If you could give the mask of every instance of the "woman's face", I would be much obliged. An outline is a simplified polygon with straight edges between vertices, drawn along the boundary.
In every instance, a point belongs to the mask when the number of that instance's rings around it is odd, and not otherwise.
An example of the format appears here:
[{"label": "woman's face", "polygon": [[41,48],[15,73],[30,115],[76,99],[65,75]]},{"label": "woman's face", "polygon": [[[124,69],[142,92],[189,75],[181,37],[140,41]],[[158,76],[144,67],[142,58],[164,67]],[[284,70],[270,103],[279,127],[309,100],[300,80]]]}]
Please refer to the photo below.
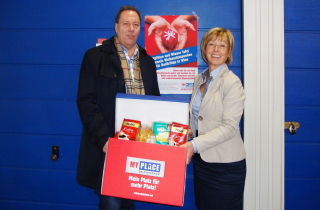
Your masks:
[{"label": "woman's face", "polygon": [[227,59],[229,56],[229,44],[227,40],[225,39],[217,38],[210,41],[209,41],[205,51],[205,55],[208,61],[209,71],[213,70],[225,63]]}]

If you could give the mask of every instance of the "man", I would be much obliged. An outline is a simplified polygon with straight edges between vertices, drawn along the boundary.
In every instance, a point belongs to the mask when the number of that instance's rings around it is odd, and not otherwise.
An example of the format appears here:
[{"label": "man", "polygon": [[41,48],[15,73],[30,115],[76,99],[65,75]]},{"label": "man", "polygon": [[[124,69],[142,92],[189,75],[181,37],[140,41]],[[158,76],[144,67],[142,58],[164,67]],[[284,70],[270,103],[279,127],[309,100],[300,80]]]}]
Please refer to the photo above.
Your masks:
[{"label": "man", "polygon": [[99,205],[100,209],[116,210],[125,209],[134,209],[134,202],[130,200],[101,195],[101,181],[105,155],[108,145],[108,138],[114,137],[115,131],[115,102],[117,93],[125,93],[147,95],[160,95],[157,79],[155,63],[142,47],[138,46],[136,42],[140,32],[140,26],[141,20],[140,13],[135,7],[129,6],[123,6],[119,11],[115,20],[115,29],[116,35],[105,41],[99,46],[88,50],[85,54],[81,65],[77,99],[77,104],[83,128],[78,162],[77,177],[77,182],[81,185],[95,189],[95,193],[99,194],[100,200]]}]

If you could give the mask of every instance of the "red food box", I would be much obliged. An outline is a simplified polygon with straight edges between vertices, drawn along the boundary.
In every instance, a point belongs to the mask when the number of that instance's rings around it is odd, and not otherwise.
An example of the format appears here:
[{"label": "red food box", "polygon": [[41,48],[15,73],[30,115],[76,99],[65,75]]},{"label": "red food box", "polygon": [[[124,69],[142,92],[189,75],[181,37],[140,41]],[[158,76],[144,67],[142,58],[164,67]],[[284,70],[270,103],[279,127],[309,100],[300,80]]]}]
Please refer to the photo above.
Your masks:
[{"label": "red food box", "polygon": [[133,141],[124,140],[109,138],[108,150],[106,156],[102,183],[101,194],[111,196],[147,202],[157,203],[176,206],[183,206],[184,200],[186,169],[186,148],[177,147]]},{"label": "red food box", "polygon": [[162,34],[161,38],[163,45],[170,49],[173,49],[176,44],[178,41],[178,33],[170,29],[166,29]]}]

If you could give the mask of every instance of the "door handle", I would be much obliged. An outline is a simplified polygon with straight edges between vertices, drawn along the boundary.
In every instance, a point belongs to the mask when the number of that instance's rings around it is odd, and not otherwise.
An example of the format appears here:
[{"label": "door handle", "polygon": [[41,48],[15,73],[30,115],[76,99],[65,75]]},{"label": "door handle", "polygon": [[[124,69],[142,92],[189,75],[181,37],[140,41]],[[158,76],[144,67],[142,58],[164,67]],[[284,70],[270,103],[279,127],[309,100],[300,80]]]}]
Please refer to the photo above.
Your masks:
[{"label": "door handle", "polygon": [[285,122],[284,128],[290,130],[288,131],[292,134],[295,134],[297,131],[299,127],[300,129],[300,123],[296,122]]},{"label": "door handle", "polygon": [[59,146],[55,145],[52,146],[52,151],[51,160],[53,161],[57,161],[57,160],[59,157]]}]

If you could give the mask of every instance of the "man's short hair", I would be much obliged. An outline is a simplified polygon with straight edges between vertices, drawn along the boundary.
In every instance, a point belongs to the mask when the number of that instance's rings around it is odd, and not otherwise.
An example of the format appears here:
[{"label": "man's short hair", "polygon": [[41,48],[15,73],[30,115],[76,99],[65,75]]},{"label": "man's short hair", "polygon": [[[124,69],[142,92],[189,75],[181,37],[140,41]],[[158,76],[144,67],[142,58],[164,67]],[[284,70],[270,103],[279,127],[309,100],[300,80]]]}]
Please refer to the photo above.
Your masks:
[{"label": "man's short hair", "polygon": [[141,24],[141,16],[139,10],[138,10],[133,6],[125,5],[127,6],[122,6],[119,10],[117,14],[115,19],[115,23],[119,24],[117,23],[119,23],[120,16],[123,11],[127,10],[131,10],[137,13],[139,17],[140,21]]}]

